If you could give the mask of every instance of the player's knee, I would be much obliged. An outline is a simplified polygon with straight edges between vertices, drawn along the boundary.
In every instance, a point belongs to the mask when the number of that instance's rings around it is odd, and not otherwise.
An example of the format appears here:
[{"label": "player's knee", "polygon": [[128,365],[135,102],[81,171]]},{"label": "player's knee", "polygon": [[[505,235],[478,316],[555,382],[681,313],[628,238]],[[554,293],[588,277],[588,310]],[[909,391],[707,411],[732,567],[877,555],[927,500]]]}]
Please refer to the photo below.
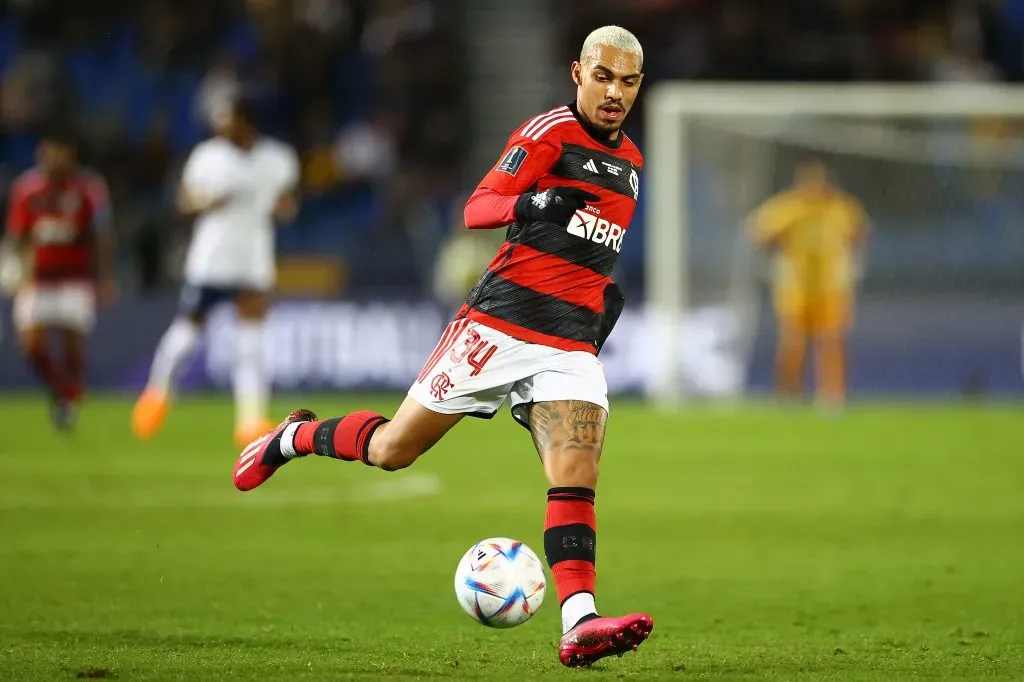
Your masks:
[{"label": "player's knee", "polygon": [[239,295],[235,301],[236,311],[240,319],[251,322],[257,322],[262,321],[265,317],[269,306],[265,296],[257,292],[246,292]]},{"label": "player's knee", "polygon": [[40,354],[44,348],[44,339],[43,335],[35,330],[29,330],[18,335],[18,343],[24,355],[31,357]]},{"label": "player's knee", "polygon": [[383,470],[388,471],[395,471],[409,467],[414,463],[421,453],[417,452],[414,449],[390,446],[380,450],[376,456],[371,456],[371,463]]},{"label": "player's knee", "polygon": [[597,483],[600,468],[598,463],[600,452],[597,448],[575,448],[570,452],[562,452],[558,457],[546,457],[545,472],[552,487],[576,487],[595,488]]}]

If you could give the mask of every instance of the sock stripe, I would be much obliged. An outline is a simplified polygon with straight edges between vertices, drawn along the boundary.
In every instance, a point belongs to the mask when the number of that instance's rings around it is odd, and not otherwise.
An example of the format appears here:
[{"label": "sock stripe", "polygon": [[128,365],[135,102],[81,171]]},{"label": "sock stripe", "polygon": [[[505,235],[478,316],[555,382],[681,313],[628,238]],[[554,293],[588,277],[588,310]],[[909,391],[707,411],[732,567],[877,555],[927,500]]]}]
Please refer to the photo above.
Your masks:
[{"label": "sock stripe", "polygon": [[566,495],[593,500],[597,496],[593,489],[584,487],[553,487],[548,490],[548,497]]},{"label": "sock stripe", "polygon": [[547,497],[549,503],[554,502],[581,502],[593,505],[595,501],[595,493],[592,489],[580,487],[556,487],[548,490]]},{"label": "sock stripe", "polygon": [[374,431],[389,420],[380,415],[378,418],[369,420],[361,426],[356,438],[357,450],[361,461],[365,464],[372,466],[369,460],[369,447]]},{"label": "sock stripe", "polygon": [[564,561],[584,561],[594,565],[596,558],[596,534],[593,527],[586,523],[574,523],[551,527],[545,530],[544,537],[545,554],[548,564],[552,567]]},{"label": "sock stripe", "polygon": [[321,421],[316,427],[313,438],[313,450],[316,455],[335,457],[334,446],[334,440],[335,432],[342,418],[334,418]]},{"label": "sock stripe", "polygon": [[581,502],[593,505],[595,498],[569,494],[548,494],[548,502]]}]

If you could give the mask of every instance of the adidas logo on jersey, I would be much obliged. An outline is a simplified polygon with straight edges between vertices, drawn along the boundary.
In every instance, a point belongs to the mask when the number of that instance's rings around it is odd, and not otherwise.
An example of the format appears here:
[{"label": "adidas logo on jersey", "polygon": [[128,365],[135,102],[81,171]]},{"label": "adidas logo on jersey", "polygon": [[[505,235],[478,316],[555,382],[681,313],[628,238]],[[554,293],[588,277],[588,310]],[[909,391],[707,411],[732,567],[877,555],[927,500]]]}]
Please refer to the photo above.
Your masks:
[{"label": "adidas logo on jersey", "polygon": [[603,244],[613,249],[617,253],[621,251],[623,238],[625,231],[622,227],[605,219],[578,210],[571,219],[566,230],[571,234],[598,244]]},{"label": "adidas logo on jersey", "polygon": [[589,159],[584,165],[583,168],[593,173],[599,173],[598,169],[593,159]]}]

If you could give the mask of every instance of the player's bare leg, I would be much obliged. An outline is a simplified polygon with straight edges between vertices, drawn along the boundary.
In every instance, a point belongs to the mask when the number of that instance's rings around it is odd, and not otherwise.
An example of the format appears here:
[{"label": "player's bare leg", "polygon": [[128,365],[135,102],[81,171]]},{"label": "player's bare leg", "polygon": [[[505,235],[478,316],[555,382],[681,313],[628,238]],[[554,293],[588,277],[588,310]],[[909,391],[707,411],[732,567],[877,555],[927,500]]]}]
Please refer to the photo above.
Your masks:
[{"label": "player's bare leg", "polygon": [[821,405],[827,409],[837,409],[843,406],[846,394],[845,345],[844,337],[838,333],[830,333],[821,336],[816,342],[816,368],[818,388],[818,398]]},{"label": "player's bare leg", "polygon": [[559,649],[559,658],[564,665],[573,667],[586,666],[609,655],[620,655],[639,646],[651,633],[654,621],[646,614],[638,613],[616,618],[598,616],[595,604],[596,517],[594,508],[595,492],[608,415],[603,407],[586,401],[550,401],[534,404],[529,410],[530,431],[550,485],[545,523],[545,553],[553,575],[561,606],[563,633]]},{"label": "player's bare leg", "polygon": [[355,411],[343,417],[319,420],[309,410],[299,410],[290,414],[286,420],[268,434],[250,443],[242,452],[235,466],[234,483],[239,490],[250,490],[262,484],[282,466],[293,459],[313,454],[349,461],[358,461],[388,471],[392,471],[408,467],[432,447],[462,418],[462,414],[443,414],[429,410],[408,396],[391,420],[371,411]]},{"label": "player's bare leg", "polygon": [[273,429],[273,423],[268,420],[267,413],[270,393],[269,386],[270,382],[265,364],[264,341],[264,321],[269,305],[266,294],[258,291],[247,291],[239,294],[235,301],[237,316],[236,357],[233,380],[236,416],[235,439],[240,447]]},{"label": "player's bare leg", "polygon": [[168,414],[175,375],[182,364],[193,352],[198,344],[204,319],[201,315],[176,317],[161,339],[155,352],[149,378],[146,387],[134,406],[132,414],[132,430],[136,437],[145,440],[155,437],[161,428]]},{"label": "player's bare leg", "polygon": [[776,380],[777,390],[780,396],[786,399],[797,400],[803,395],[803,379],[806,351],[806,341],[804,329],[794,320],[785,315],[778,315],[778,336],[776,352]]}]

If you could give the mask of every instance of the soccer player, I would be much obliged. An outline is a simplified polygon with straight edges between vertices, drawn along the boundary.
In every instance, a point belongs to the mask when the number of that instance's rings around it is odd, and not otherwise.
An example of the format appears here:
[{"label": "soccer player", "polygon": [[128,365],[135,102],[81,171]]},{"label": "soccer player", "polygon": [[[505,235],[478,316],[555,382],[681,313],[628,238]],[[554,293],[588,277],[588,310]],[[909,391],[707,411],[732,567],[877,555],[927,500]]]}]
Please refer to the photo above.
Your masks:
[{"label": "soccer player", "polygon": [[[70,429],[74,424],[79,404],[83,397],[86,366],[85,338],[95,323],[97,297],[103,304],[111,301],[116,293],[114,274],[114,239],[110,224],[110,205],[107,184],[98,174],[78,167],[76,141],[68,131],[55,130],[44,133],[37,148],[37,166],[21,174],[11,186],[5,240],[0,253],[14,253],[14,262],[27,264],[27,275],[16,287],[13,314],[21,350],[51,395],[51,415],[57,429]],[[51,344],[54,335],[60,340],[63,353],[55,352]]]},{"label": "soccer player", "polygon": [[851,322],[855,288],[869,227],[867,215],[859,202],[830,181],[828,170],[819,160],[810,160],[798,165],[793,186],[771,198],[753,213],[748,227],[755,244],[775,254],[772,284],[774,305],[778,322],[778,339],[776,365],[778,392],[786,398],[799,397],[802,392],[805,351],[808,341],[813,342],[816,350],[818,395],[820,403],[827,408],[840,407],[845,400],[845,337]]},{"label": "soccer player", "polygon": [[241,445],[274,427],[266,415],[270,391],[264,356],[264,320],[275,275],[274,221],[291,221],[297,210],[298,159],[293,147],[259,133],[252,107],[244,99],[236,101],[215,124],[216,136],[197,145],[184,166],[177,208],[186,216],[196,216],[194,232],[187,256],[180,313],[163,336],[156,351],[147,385],[132,412],[132,430],[141,440],[155,437],[167,416],[177,371],[196,349],[207,314],[219,303],[233,302],[237,316],[236,358],[233,378],[236,410],[235,440]]},{"label": "soccer player", "polygon": [[577,87],[576,101],[531,118],[511,135],[499,161],[486,175],[464,208],[469,229],[507,228],[507,238],[446,331],[393,418],[359,410],[338,418],[319,420],[308,410],[295,411],[279,426],[244,449],[235,466],[234,483],[239,490],[254,489],[290,460],[311,454],[367,464],[389,471],[407,467],[436,443],[465,416],[492,417],[509,397],[514,418],[529,430],[549,481],[544,544],[561,605],[563,632],[558,656],[566,666],[579,666],[638,647],[650,634],[654,621],[644,613],[615,618],[598,616],[595,605],[595,492],[608,412],[607,385],[597,354],[622,308],[623,297],[610,278],[635,209],[643,156],[620,128],[637,96],[642,79],[642,47],[626,29],[608,25],[589,34],[570,73]]}]

